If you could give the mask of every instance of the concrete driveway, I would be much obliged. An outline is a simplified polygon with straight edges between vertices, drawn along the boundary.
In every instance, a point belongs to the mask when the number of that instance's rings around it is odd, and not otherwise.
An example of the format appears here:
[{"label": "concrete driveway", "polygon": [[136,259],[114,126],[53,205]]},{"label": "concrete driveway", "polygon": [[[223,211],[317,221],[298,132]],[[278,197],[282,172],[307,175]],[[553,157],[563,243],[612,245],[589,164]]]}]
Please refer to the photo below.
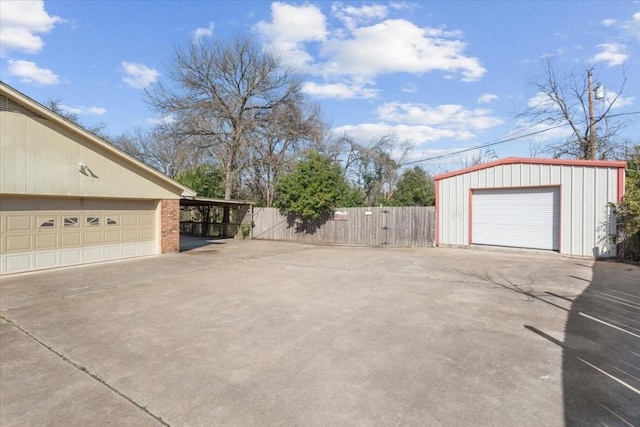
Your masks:
[{"label": "concrete driveway", "polygon": [[179,254],[3,278],[0,283],[0,426],[149,425],[194,426],[225,425],[484,425],[488,426],[635,425],[640,419],[640,268],[619,264],[571,259],[547,253],[430,248],[400,249],[308,246],[260,241],[220,241]]}]

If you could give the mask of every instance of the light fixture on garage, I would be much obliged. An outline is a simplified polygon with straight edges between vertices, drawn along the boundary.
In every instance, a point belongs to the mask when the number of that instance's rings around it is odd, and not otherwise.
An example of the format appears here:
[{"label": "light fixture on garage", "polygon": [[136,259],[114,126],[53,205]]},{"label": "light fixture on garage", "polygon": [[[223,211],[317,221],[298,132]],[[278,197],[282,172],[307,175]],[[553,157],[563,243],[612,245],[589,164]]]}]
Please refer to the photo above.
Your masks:
[{"label": "light fixture on garage", "polygon": [[80,162],[75,165],[80,173],[86,176],[89,176],[90,171],[87,165],[81,162]]},{"label": "light fixture on garage", "polygon": [[79,172],[84,175],[93,178],[98,178],[98,176],[85,164],[81,162],[75,164]]}]

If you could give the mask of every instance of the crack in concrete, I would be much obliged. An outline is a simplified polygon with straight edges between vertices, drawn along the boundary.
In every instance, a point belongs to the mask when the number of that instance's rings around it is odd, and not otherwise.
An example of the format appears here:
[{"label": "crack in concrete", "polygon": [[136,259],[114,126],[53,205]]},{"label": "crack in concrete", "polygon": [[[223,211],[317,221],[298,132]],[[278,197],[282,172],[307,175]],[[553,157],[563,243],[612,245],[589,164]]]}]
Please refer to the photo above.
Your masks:
[{"label": "crack in concrete", "polygon": [[161,417],[153,413],[145,406],[137,402],[132,398],[128,396],[107,382],[97,374],[90,371],[85,367],[79,363],[72,360],[59,351],[48,345],[11,319],[0,313],[0,319],[10,324],[30,338],[60,358],[64,362],[79,370],[106,387],[138,408],[159,422],[162,426],[169,427],[172,426]]}]

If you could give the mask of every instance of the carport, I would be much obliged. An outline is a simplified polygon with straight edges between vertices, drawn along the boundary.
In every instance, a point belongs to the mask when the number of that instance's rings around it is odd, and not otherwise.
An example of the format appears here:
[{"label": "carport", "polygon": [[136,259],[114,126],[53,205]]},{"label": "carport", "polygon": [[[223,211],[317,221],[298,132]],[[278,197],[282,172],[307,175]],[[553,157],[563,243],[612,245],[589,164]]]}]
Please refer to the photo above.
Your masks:
[{"label": "carport", "polygon": [[203,237],[233,238],[237,237],[244,238],[251,238],[253,203],[248,201],[219,199],[202,197],[191,197],[185,196],[180,199],[180,234]]}]

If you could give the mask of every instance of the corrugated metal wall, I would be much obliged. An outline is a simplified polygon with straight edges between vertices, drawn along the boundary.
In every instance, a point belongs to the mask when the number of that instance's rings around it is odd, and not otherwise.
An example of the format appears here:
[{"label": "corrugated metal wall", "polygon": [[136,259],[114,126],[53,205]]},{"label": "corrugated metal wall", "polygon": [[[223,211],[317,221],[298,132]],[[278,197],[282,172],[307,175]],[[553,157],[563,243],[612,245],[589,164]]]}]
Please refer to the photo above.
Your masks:
[{"label": "corrugated metal wall", "polygon": [[439,243],[446,245],[469,245],[469,202],[471,189],[561,185],[561,253],[570,255],[608,257],[615,256],[615,246],[610,239],[610,235],[615,233],[615,219],[609,203],[616,201],[618,192],[618,169],[605,167],[543,164],[528,164],[519,163],[498,165],[445,178],[438,181],[439,201],[438,209],[439,223]]}]

